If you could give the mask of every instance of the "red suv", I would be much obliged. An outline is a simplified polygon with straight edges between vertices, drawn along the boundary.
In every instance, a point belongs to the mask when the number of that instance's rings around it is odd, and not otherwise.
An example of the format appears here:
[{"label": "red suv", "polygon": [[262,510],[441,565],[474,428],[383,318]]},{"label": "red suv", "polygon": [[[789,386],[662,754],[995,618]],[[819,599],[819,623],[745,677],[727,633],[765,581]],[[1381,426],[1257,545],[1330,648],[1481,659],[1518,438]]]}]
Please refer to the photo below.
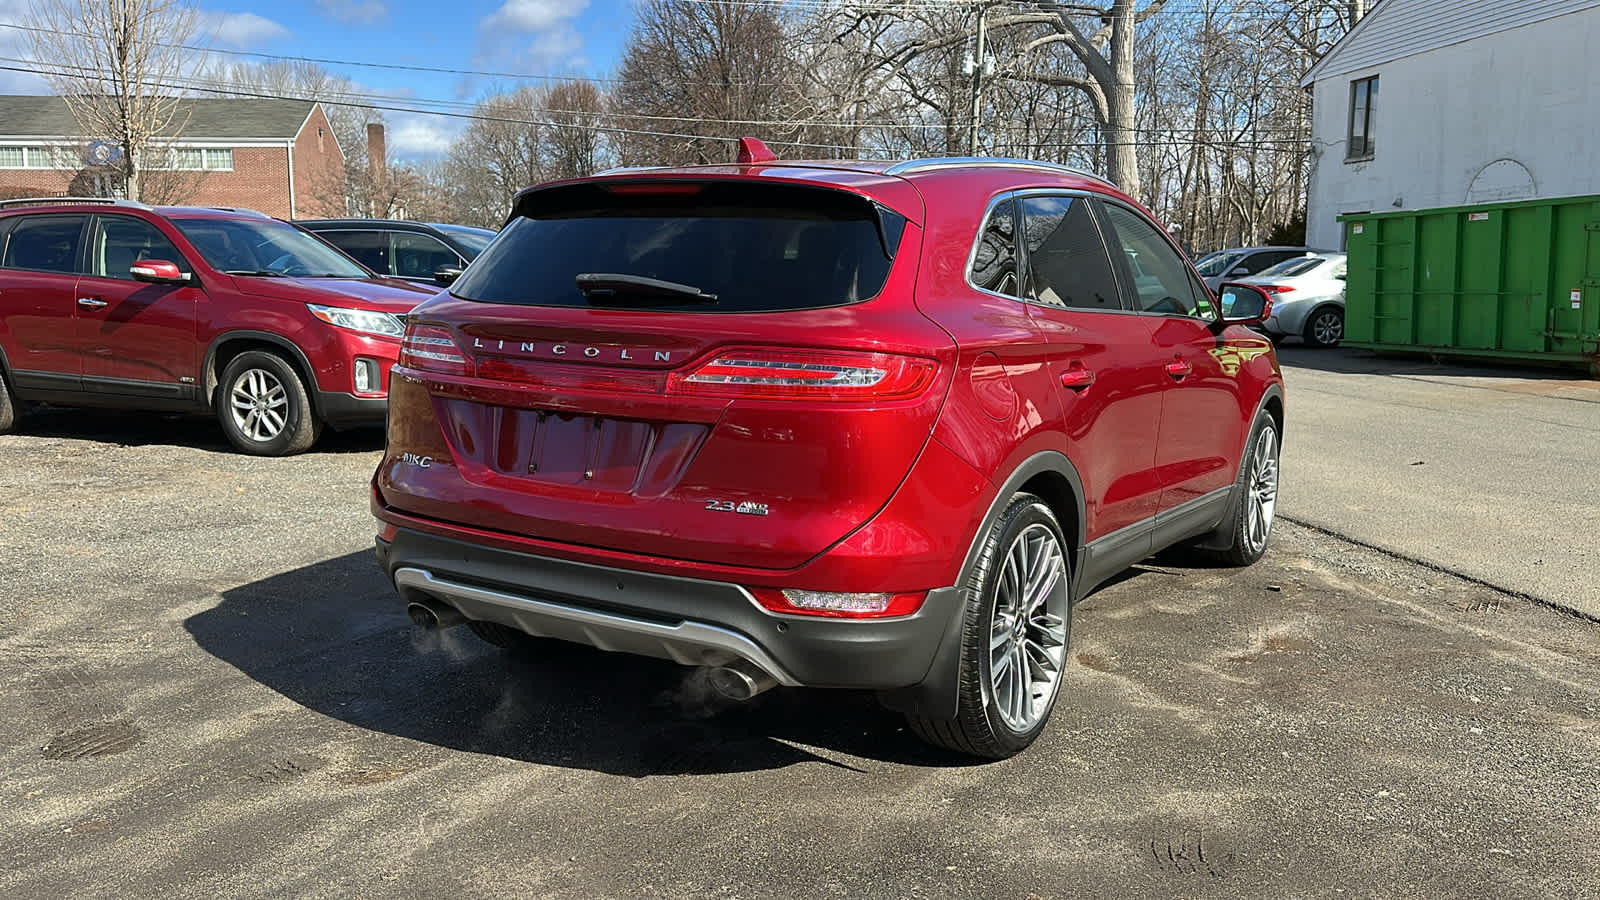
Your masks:
[{"label": "red suv", "polygon": [[324,427],[383,422],[389,371],[398,353],[405,313],[434,290],[374,276],[332,247],[293,225],[251,211],[204,208],[153,208],[130,202],[67,199],[0,202],[0,434],[13,427],[21,402],[156,410],[214,412],[233,445],[248,454],[281,455],[306,451]]},{"label": "red suv", "polygon": [[501,236],[448,291],[414,310],[391,385],[388,449],[373,481],[379,557],[419,625],[468,624],[486,640],[509,647],[554,638],[707,667],[718,691],[743,699],[774,685],[873,689],[926,740],[973,755],[1001,758],[1028,746],[1046,725],[1066,663],[1072,602],[1109,577],[1168,544],[1198,544],[1239,565],[1261,557],[1273,522],[1284,394],[1271,343],[1243,326],[1262,320],[1271,301],[1258,289],[1228,285],[1217,302],[1170,237],[1130,199],[1096,177],[1058,166],[1007,160],[779,163],[755,148],[740,165],[621,171],[522,191]]}]

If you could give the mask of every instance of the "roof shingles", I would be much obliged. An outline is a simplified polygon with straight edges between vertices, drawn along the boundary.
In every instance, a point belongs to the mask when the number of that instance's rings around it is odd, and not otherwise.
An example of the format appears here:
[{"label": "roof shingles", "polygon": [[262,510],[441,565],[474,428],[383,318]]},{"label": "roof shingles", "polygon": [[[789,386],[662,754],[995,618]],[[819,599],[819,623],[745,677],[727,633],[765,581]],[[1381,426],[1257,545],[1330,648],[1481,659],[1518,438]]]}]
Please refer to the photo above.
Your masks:
[{"label": "roof shingles", "polygon": [[[183,124],[181,137],[195,141],[261,139],[289,140],[295,137],[315,106],[315,102],[300,100],[216,98],[199,98],[182,100],[189,113],[186,123],[181,113],[175,120]],[[67,138],[98,137],[84,135],[62,99],[57,96],[0,95],[0,138]]]}]

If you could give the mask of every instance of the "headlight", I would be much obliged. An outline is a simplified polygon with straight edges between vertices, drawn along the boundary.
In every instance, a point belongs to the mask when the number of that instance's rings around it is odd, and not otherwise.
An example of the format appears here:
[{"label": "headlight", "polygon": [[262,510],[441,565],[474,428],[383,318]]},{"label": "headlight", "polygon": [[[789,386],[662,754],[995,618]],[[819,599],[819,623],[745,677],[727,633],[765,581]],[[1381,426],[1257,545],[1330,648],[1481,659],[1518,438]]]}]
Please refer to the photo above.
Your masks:
[{"label": "headlight", "polygon": [[387,313],[356,309],[323,306],[307,303],[307,308],[317,318],[335,326],[361,332],[386,336],[401,337],[404,332],[404,327],[400,318]]}]

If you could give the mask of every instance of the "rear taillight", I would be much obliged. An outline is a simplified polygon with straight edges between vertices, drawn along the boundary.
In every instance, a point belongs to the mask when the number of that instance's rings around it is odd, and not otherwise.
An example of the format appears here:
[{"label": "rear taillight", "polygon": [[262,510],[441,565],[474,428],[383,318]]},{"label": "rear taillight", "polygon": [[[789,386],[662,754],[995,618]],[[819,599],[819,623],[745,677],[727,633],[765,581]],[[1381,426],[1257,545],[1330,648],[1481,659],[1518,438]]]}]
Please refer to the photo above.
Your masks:
[{"label": "rear taillight", "polygon": [[1287,285],[1260,285],[1261,289],[1274,294],[1285,294],[1293,292],[1297,289]]},{"label": "rear taillight", "polygon": [[855,619],[900,617],[916,613],[926,599],[926,592],[900,593],[862,593],[828,592],[793,589],[752,588],[751,593],[762,607],[773,612],[789,614]]},{"label": "rear taillight", "polygon": [[399,364],[417,370],[455,375],[472,375],[472,366],[454,340],[449,330],[438,326],[410,324],[406,327],[399,355]]},{"label": "rear taillight", "polygon": [[669,382],[669,391],[686,394],[735,397],[889,401],[912,398],[922,393],[933,380],[936,368],[933,360],[879,353],[842,351],[751,349],[726,351],[687,373],[674,373]]}]

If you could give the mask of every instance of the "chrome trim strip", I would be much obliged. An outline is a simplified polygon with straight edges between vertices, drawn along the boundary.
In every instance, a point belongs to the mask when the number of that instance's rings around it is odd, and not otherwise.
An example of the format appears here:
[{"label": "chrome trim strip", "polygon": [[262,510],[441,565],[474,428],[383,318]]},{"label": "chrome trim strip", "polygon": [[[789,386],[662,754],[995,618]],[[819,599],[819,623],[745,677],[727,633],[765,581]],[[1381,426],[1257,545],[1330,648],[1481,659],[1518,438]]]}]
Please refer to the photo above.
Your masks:
[{"label": "chrome trim strip", "polygon": [[577,625],[588,643],[603,650],[620,650],[623,637],[643,638],[656,643],[664,657],[691,666],[706,664],[706,652],[729,654],[747,661],[771,675],[783,686],[798,686],[799,682],[756,643],[743,635],[728,629],[693,621],[682,621],[672,625],[547,601],[441,579],[421,568],[401,567],[394,572],[394,583],[452,603],[478,604],[505,609],[515,614]]},{"label": "chrome trim strip", "polygon": [[939,157],[902,161],[886,168],[882,174],[890,176],[902,176],[907,174],[951,168],[988,167],[995,168],[1026,168],[1087,178],[1108,186],[1116,187],[1111,182],[1100,176],[1082,169],[1060,164],[1012,158],[988,157]]}]

